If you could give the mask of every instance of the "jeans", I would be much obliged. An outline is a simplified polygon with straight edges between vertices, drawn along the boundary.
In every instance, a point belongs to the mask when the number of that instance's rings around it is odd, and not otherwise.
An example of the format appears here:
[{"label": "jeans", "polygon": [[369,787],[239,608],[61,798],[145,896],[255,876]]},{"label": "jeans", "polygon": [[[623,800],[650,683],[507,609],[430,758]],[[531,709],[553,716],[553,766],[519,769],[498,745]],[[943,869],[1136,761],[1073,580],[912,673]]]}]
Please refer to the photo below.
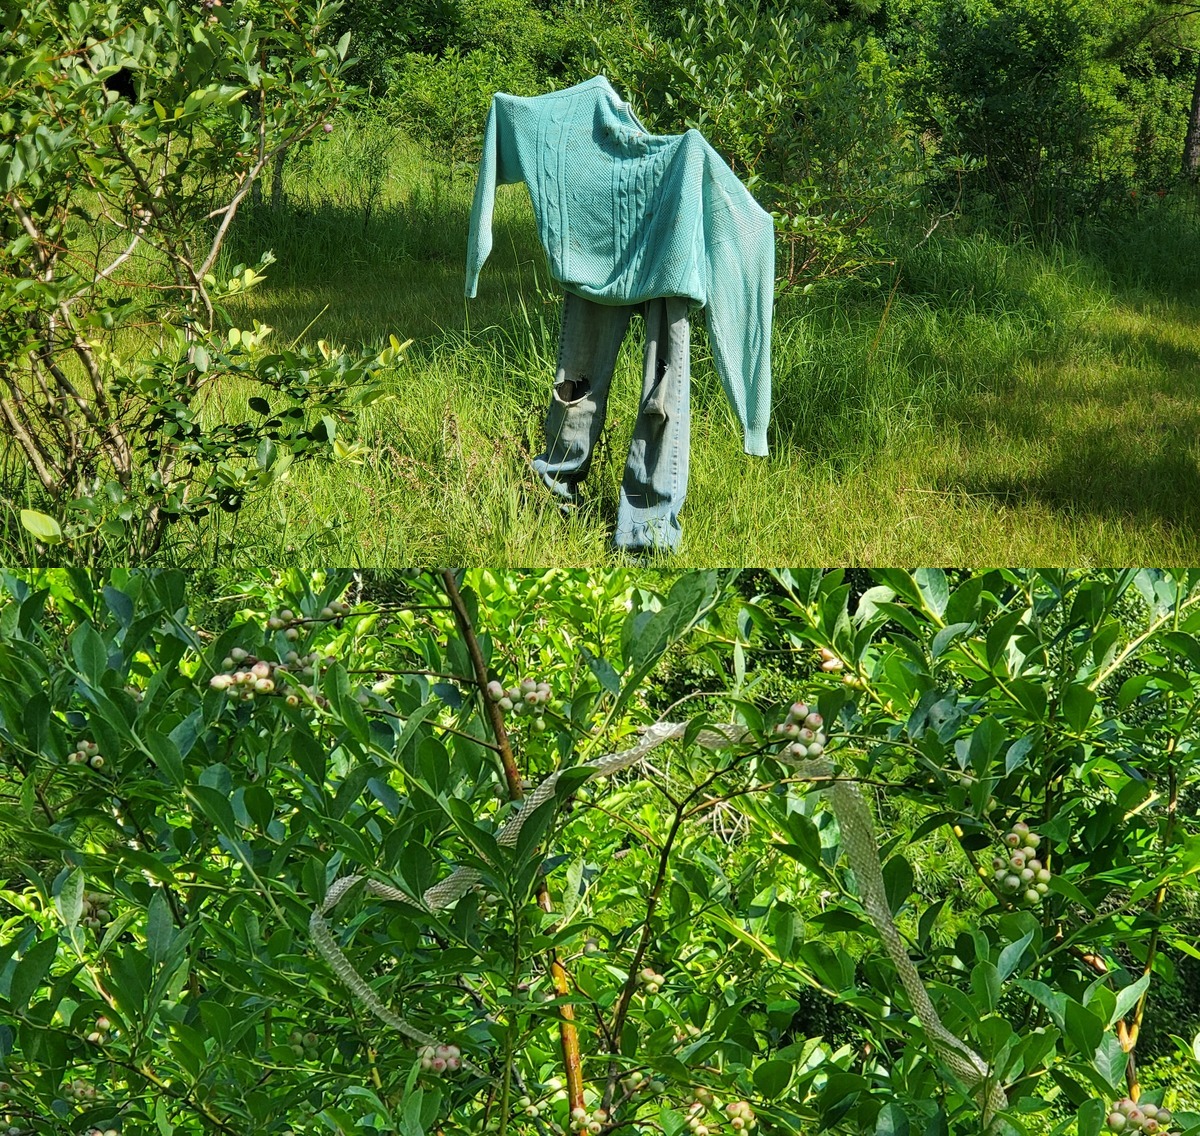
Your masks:
[{"label": "jeans", "polygon": [[555,384],[546,422],[546,450],[531,463],[547,487],[567,504],[578,500],[578,484],[586,477],[605,419],[610,385],[617,356],[634,312],[642,312],[646,333],[642,395],[621,486],[614,546],[632,552],[677,550],[682,533],[678,515],[686,494],[689,456],[690,332],[688,317],[690,302],[686,297],[666,297],[635,305],[616,306],[596,303],[567,291],[564,303]]}]

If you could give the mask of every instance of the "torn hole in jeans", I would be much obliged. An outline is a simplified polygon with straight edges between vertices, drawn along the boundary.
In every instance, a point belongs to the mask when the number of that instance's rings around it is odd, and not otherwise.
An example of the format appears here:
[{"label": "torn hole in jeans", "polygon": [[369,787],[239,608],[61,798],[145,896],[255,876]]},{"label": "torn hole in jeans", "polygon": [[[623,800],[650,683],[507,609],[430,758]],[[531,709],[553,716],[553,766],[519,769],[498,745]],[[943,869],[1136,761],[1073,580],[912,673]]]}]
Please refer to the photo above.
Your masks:
[{"label": "torn hole in jeans", "polygon": [[565,378],[557,383],[554,390],[555,398],[566,404],[581,401],[590,392],[590,378],[585,375],[581,375],[576,379]]}]

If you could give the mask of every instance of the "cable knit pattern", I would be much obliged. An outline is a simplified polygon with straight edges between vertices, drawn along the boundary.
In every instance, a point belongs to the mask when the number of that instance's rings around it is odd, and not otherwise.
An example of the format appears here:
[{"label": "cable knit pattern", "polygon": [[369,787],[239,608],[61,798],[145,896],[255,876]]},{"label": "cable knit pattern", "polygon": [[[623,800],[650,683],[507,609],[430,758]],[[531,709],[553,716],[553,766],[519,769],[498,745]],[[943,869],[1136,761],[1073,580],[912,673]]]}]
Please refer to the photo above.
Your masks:
[{"label": "cable knit pattern", "polygon": [[770,344],[774,280],[774,232],[772,219],[696,129],[681,135],[651,135],[602,75],[568,89],[530,98],[496,94],[489,113],[468,238],[466,296],[476,296],[479,274],[492,248],[492,223],[496,185],[526,182],[552,276],[567,289],[597,302],[625,305],[668,296],[684,296],[705,307],[716,368],[743,430],[746,453],[766,456],[771,391]]}]

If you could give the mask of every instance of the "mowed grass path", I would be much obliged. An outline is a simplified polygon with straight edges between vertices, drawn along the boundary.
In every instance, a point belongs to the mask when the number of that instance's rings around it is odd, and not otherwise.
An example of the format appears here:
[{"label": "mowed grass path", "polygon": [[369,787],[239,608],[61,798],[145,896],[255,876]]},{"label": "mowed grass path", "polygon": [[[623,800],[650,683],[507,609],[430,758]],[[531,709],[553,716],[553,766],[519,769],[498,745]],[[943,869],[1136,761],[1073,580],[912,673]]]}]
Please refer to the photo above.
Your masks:
[{"label": "mowed grass path", "polygon": [[[692,471],[680,562],[687,564],[840,563],[1059,563],[1197,562],[1200,552],[1200,229],[1168,204],[1049,252],[983,235],[938,233],[908,253],[881,286],[833,285],[777,304],[774,343],[774,404],[770,459],[745,457],[700,326],[693,339]],[[392,152],[383,197],[366,221],[351,178],[356,140],[348,133],[293,177],[294,210],[261,213],[238,234],[240,259],[272,247],[280,257],[267,284],[247,298],[248,312],[285,335],[355,344],[414,338],[407,360],[393,375],[394,394],[360,417],[363,462],[298,465],[270,499],[202,534],[205,555],[285,562],[321,554],[351,564],[472,563],[591,565],[613,561],[608,540],[640,383],[641,327],[636,321],[622,355],[606,432],[580,515],[563,520],[527,469],[537,451],[555,363],[560,299],[546,271],[524,186],[501,189],[494,251],[473,302],[461,296],[472,177],[453,178],[406,145]],[[224,390],[213,412],[241,416],[242,391]]]}]

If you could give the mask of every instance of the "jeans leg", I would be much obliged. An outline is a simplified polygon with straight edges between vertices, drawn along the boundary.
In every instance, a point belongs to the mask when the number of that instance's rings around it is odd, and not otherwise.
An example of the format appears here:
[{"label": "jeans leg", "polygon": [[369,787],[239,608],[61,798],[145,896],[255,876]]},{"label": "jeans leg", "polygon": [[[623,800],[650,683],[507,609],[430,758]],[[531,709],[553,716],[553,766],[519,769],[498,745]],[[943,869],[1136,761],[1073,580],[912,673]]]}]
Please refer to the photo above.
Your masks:
[{"label": "jeans leg", "polygon": [[568,503],[577,500],[577,485],[586,477],[597,440],[604,425],[609,389],[618,353],[634,309],[630,306],[602,305],[569,292],[565,293],[555,385],[546,420],[546,449],[532,461],[532,467],[551,491]]},{"label": "jeans leg", "polygon": [[686,496],[690,439],[689,401],[690,393],[690,349],[689,302],[686,298],[670,297],[648,301],[645,306],[646,344],[642,397],[622,484],[614,544],[625,550],[675,550],[681,541],[681,528],[678,515]]}]

